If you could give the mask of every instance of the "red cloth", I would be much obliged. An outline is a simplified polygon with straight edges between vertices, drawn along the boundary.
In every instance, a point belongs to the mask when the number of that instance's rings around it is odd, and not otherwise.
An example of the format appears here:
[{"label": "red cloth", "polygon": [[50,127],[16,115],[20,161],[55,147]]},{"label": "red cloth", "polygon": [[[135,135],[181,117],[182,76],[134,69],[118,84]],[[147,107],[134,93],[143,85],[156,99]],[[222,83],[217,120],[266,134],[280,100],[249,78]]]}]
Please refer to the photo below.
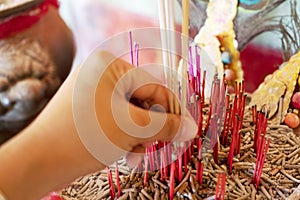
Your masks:
[{"label": "red cloth", "polygon": [[282,54],[281,50],[277,49],[273,49],[268,47],[256,44],[250,44],[240,53],[240,60],[241,60],[244,73],[245,87],[247,92],[254,92],[254,91],[264,79],[268,74],[272,74],[281,65],[283,61]]},{"label": "red cloth", "polygon": [[15,33],[19,32],[28,28],[35,24],[40,20],[42,16],[46,14],[50,5],[55,6],[53,7],[58,8],[59,6],[58,0],[45,0],[45,1],[29,10],[16,15],[11,16],[5,19],[1,22],[0,23],[0,39],[6,38]]}]

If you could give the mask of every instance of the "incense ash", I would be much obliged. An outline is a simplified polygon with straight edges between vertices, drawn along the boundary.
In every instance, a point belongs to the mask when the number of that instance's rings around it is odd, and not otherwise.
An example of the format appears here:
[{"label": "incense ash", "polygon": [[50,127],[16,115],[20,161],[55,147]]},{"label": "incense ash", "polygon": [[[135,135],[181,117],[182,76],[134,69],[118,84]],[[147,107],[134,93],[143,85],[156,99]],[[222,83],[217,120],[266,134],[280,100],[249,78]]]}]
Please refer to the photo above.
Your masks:
[{"label": "incense ash", "polygon": [[[224,76],[220,80],[216,74],[212,85],[210,98],[205,98],[206,72],[201,70],[199,60],[198,48],[191,47],[189,52],[196,55],[189,56],[187,72],[187,108],[198,123],[198,132],[194,140],[180,145],[176,143],[156,142],[147,149],[143,162],[134,169],[129,169],[126,165],[126,161],[122,159],[105,170],[82,177],[63,190],[61,194],[65,200],[87,199],[201,199],[288,199],[300,184],[300,168],[298,164],[300,160],[300,138],[295,137],[292,129],[285,125],[275,125],[267,121],[270,111],[263,107],[259,109],[255,106],[246,105],[251,101],[251,95],[247,95],[245,91],[245,82],[236,82],[233,95],[228,93],[228,85]],[[132,63],[137,63],[138,48],[131,49]],[[130,33],[130,42],[133,37]]]},{"label": "incense ash", "polygon": [[[198,125],[198,133],[192,141],[186,142],[154,142],[152,146],[147,148],[143,162],[133,169],[129,169],[124,158],[105,170],[79,178],[60,193],[65,200],[90,199],[138,199],[142,200],[189,199],[194,200],[199,199],[236,200],[249,199],[253,200],[264,199],[299,199],[300,171],[300,138],[295,135],[290,127],[282,123],[282,117],[275,124],[273,118],[274,113],[287,113],[291,97],[295,90],[295,86],[299,76],[299,68],[294,69],[298,72],[292,75],[293,80],[288,84],[292,85],[286,89],[285,84],[279,92],[286,92],[283,101],[283,108],[277,105],[282,94],[274,93],[277,101],[264,102],[265,96],[272,98],[271,94],[257,90],[258,95],[245,93],[245,83],[242,79],[243,75],[239,60],[239,54],[234,31],[233,21],[237,13],[237,1],[232,5],[230,13],[222,13],[227,7],[218,7],[217,1],[211,0],[207,9],[208,18],[198,35],[193,44],[187,39],[189,22],[189,1],[183,0],[182,5],[183,17],[181,35],[181,42],[182,54],[178,65],[176,56],[170,53],[175,44],[171,31],[166,31],[174,28],[174,13],[169,9],[173,6],[172,1],[159,1],[159,13],[162,44],[162,49],[168,50],[162,52],[163,63],[165,70],[166,87],[171,89],[178,98],[180,103],[173,99],[169,98],[169,112],[179,114],[185,113],[185,108],[191,113]],[[218,52],[209,55],[215,57],[213,61],[216,73],[213,77],[200,64],[200,51],[207,47],[206,52]],[[133,43],[133,37],[131,31],[129,34],[131,63],[138,67],[139,44]],[[268,86],[260,89],[267,91],[278,83],[278,77],[290,78],[282,75],[286,70],[275,73],[271,79]],[[220,13],[228,14],[228,18],[221,26],[212,10],[219,9]],[[216,41],[216,45],[206,46],[207,38]],[[286,69],[298,60],[298,55],[288,63]],[[173,76],[174,71],[182,76]],[[277,104],[272,107],[269,103]]]},{"label": "incense ash", "polygon": [[[171,199],[169,194],[173,194],[173,199],[281,199],[287,199],[296,189],[300,182],[300,168],[298,164],[300,161],[300,139],[294,136],[292,129],[284,125],[269,125],[266,129],[265,136],[269,142],[264,143],[262,138],[261,143],[265,150],[261,150],[262,153],[259,161],[254,145],[254,140],[256,127],[253,123],[252,114],[252,108],[247,106],[241,130],[239,131],[241,138],[240,153],[236,155],[232,158],[231,169],[228,163],[231,150],[230,146],[224,146],[220,144],[218,152],[218,164],[215,163],[214,149],[203,153],[201,161],[198,158],[198,151],[196,143],[187,150],[184,155],[192,153],[187,163],[180,166],[180,159],[168,166],[165,172],[159,170],[140,173],[137,168],[131,170],[126,166],[126,162],[123,160],[118,161],[118,173],[115,166],[110,167],[111,173],[106,170],[80,178],[74,182],[68,187],[61,192],[63,198],[67,200],[84,199],[112,199],[111,188],[113,188],[115,199]],[[155,160],[149,159],[152,164],[148,163],[148,167],[155,164]],[[266,154],[266,145],[270,146]],[[257,116],[264,114],[257,112]],[[111,178],[114,183],[109,183]],[[116,183],[120,180],[120,186]],[[185,161],[185,156],[181,159]]]}]

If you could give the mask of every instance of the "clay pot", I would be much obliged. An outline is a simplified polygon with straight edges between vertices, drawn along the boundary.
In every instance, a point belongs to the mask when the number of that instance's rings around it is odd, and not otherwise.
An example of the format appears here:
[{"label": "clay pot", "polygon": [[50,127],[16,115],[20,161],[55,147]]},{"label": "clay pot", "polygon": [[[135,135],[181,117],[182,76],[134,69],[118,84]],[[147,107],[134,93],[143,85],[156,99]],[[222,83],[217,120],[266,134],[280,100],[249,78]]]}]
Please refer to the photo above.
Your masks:
[{"label": "clay pot", "polygon": [[[12,34],[7,37],[0,39],[0,144],[13,135],[17,133],[29,124],[45,106],[55,93],[68,75],[71,69],[75,53],[75,47],[72,33],[59,14],[58,10],[54,6],[49,5],[47,13],[42,16],[38,22],[26,29]],[[19,13],[12,13],[13,16]]]}]

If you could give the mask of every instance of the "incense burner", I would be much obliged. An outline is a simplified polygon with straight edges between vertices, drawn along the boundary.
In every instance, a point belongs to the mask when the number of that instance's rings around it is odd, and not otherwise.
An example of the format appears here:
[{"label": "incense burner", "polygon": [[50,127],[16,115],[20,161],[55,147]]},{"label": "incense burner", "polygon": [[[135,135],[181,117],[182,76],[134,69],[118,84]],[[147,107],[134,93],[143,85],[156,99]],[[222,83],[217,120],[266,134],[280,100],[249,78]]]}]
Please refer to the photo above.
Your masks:
[{"label": "incense burner", "polygon": [[[143,163],[133,169],[128,168],[124,160],[119,161],[108,169],[78,179],[60,193],[67,200],[79,198],[112,199],[116,198],[121,199],[240,199],[299,199],[300,170],[297,165],[300,161],[300,141],[293,133],[292,129],[282,124],[273,124],[268,120],[270,113],[267,108],[246,105],[251,99],[245,92],[245,83],[241,82],[236,85],[233,91],[233,95],[226,94],[226,87],[223,81],[214,76],[212,87],[207,88],[212,92],[209,100],[205,101],[203,93],[204,89],[199,76],[192,74],[187,85],[195,86],[193,90],[199,99],[188,103],[189,110],[198,122],[199,131],[196,137],[186,150],[183,155],[166,167],[160,163],[168,162],[172,156],[169,149],[159,150],[165,146],[158,142],[148,149]],[[262,20],[265,23],[260,23],[264,15],[285,1],[240,1],[239,11],[234,22],[234,26],[240,51],[252,38],[262,32],[279,28],[280,24]],[[195,26],[202,27],[206,18],[204,10],[206,5],[205,1],[192,1],[191,23]],[[264,93],[258,101],[263,103],[263,98],[269,93]],[[242,13],[247,9],[253,11],[250,13]],[[299,73],[292,73],[293,80]],[[258,29],[253,28],[259,24]]]}]

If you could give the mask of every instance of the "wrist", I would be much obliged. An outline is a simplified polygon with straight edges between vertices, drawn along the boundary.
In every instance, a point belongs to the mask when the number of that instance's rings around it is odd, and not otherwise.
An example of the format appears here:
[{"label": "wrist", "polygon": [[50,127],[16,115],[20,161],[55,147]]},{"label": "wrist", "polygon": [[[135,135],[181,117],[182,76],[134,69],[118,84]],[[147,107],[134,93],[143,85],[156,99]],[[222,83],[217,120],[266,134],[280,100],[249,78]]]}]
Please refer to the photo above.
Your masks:
[{"label": "wrist", "polygon": [[7,197],[6,199],[4,195],[1,191],[0,189],[0,200],[7,200]]}]

